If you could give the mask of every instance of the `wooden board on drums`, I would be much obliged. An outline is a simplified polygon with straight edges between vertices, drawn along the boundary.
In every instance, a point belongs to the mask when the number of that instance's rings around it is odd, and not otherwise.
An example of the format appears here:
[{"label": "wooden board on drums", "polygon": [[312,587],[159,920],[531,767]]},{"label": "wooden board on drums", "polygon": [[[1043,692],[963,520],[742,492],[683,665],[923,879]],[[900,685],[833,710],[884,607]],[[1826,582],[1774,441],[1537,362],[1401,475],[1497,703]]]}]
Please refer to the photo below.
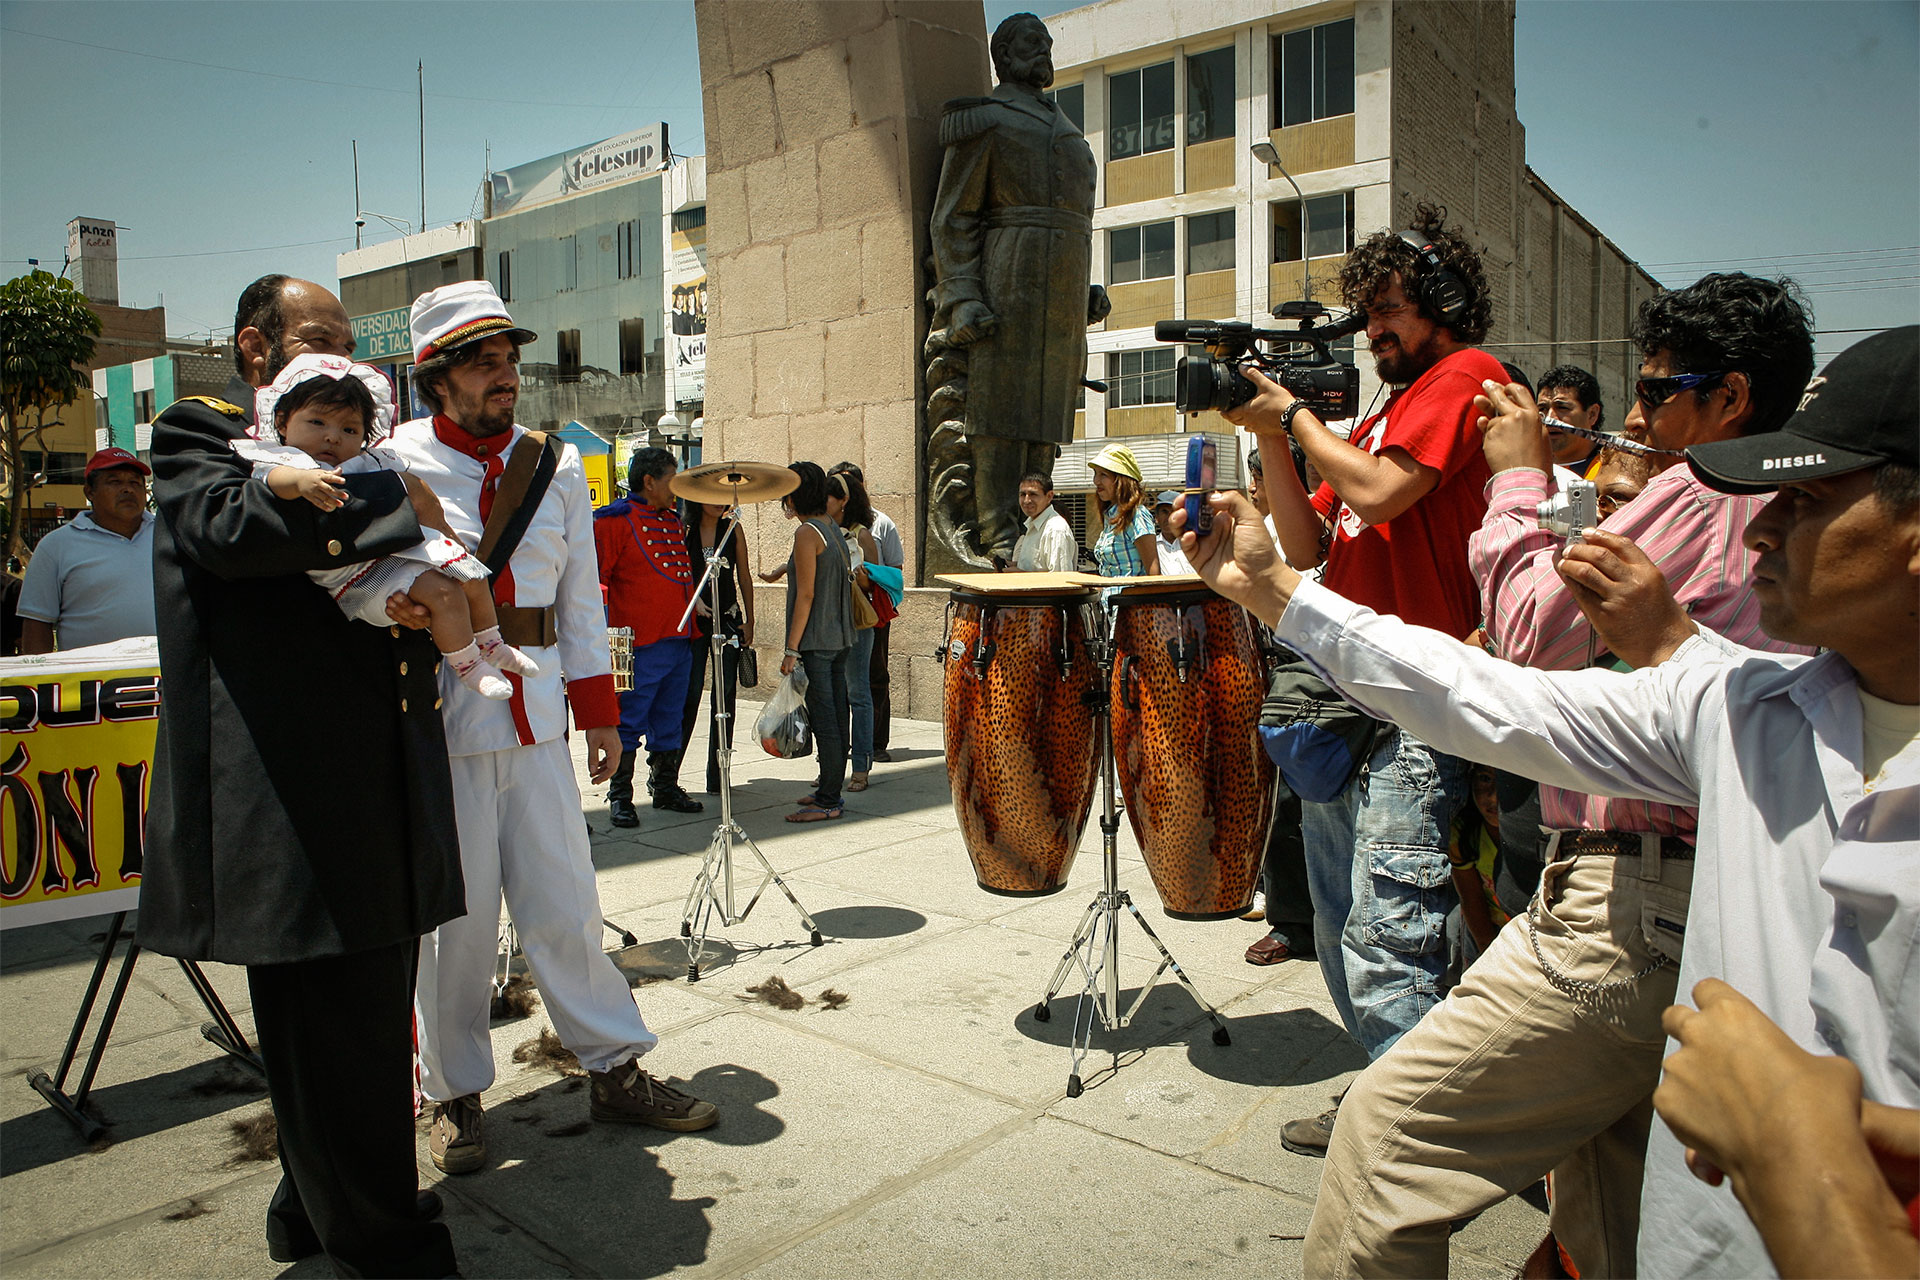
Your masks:
[{"label": "wooden board on drums", "polygon": [[989,572],[979,573],[937,575],[937,580],[963,590],[985,594],[1007,594],[1080,592],[1086,588],[1088,575],[1071,572]]},{"label": "wooden board on drums", "polygon": [[1196,573],[1168,575],[1145,575],[1125,577],[1107,577],[1081,572],[1054,575],[1075,581],[1082,585],[1097,588],[1115,588],[1120,595],[1143,594],[1208,589],[1203,579]]}]

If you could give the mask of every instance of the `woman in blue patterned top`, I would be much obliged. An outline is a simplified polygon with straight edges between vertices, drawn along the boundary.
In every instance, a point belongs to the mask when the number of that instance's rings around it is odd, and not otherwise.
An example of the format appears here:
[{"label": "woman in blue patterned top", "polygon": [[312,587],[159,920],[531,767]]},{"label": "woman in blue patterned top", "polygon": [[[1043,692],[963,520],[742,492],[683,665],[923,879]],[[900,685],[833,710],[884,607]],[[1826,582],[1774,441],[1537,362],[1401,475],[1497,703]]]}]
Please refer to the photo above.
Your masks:
[{"label": "woman in blue patterned top", "polygon": [[1102,516],[1101,531],[1093,549],[1101,577],[1153,576],[1159,572],[1156,531],[1149,511],[1143,504],[1141,473],[1132,451],[1124,446],[1107,446],[1090,464]]}]

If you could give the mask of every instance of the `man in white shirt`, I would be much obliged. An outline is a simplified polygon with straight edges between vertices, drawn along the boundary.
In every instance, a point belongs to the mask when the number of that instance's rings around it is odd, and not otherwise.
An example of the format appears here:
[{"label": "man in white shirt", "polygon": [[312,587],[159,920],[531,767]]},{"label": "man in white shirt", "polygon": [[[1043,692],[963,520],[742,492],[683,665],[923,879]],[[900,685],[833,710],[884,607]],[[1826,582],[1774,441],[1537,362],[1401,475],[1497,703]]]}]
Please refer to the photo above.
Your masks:
[{"label": "man in white shirt", "polygon": [[1153,511],[1153,517],[1157,535],[1159,562],[1159,573],[1164,574],[1187,574],[1193,571],[1180,549],[1179,535],[1169,523],[1173,510],[1184,503],[1184,495],[1177,491],[1169,490],[1158,493]]},{"label": "man in white shirt", "polygon": [[[1741,649],[1698,627],[1671,601],[1641,670],[1549,672],[1514,667],[1444,635],[1357,607],[1278,563],[1252,509],[1236,497],[1216,500],[1216,532],[1189,553],[1209,583],[1274,625],[1281,641],[1314,661],[1349,701],[1449,750],[1574,790],[1700,808],[1699,845],[1678,990],[1716,976],[1743,993],[1804,1050],[1845,1055],[1861,1071],[1866,1099],[1900,1107],[1920,1105],[1920,1026],[1907,1006],[1920,974],[1920,748],[1920,326],[1879,333],[1843,353],[1810,383],[1800,409],[1781,431],[1692,447],[1688,461],[1703,483],[1731,492],[1779,491],[1745,529],[1764,630],[1778,640],[1830,650],[1813,659]],[[1696,1182],[1672,1133],[1658,1123],[1648,1143],[1638,1270],[1648,1276],[1768,1275],[1772,1268],[1759,1236],[1730,1192]],[[1406,1220],[1419,1180],[1373,1178],[1373,1153],[1335,1127],[1324,1178],[1343,1180],[1339,1195],[1321,1197],[1302,1260],[1308,1274],[1349,1275],[1348,1239],[1382,1215]],[[1561,571],[1600,629],[1614,624],[1608,585],[1652,573],[1643,555],[1623,539],[1570,547]],[[1548,949],[1575,932],[1555,912],[1587,908],[1544,893],[1519,927]],[[1447,1133],[1423,1131],[1415,1098],[1401,1127],[1443,1158]],[[1580,1087],[1581,1063],[1542,1062],[1545,1087]],[[1589,996],[1619,974],[1563,978]],[[1443,1211],[1424,1230],[1443,1240],[1450,1226]],[[1508,1121],[1517,1133],[1528,1123],[1507,1097]],[[1399,1273],[1393,1258],[1375,1256],[1385,1273]],[[1565,862],[1547,868],[1548,881],[1564,876]]]},{"label": "man in white shirt", "polygon": [[17,609],[21,622],[21,653],[50,653],[57,646],[68,650],[156,632],[153,587],[153,514],[147,507],[149,468],[134,454],[122,448],[107,448],[94,453],[85,466],[84,487],[90,509],[44,536],[26,570]]},{"label": "man in white shirt", "polygon": [[1054,487],[1050,477],[1036,472],[1023,477],[1018,487],[1018,502],[1024,518],[1023,530],[1015,544],[1011,568],[1027,572],[1043,571],[1066,572],[1077,568],[1078,545],[1068,521],[1052,506]]}]

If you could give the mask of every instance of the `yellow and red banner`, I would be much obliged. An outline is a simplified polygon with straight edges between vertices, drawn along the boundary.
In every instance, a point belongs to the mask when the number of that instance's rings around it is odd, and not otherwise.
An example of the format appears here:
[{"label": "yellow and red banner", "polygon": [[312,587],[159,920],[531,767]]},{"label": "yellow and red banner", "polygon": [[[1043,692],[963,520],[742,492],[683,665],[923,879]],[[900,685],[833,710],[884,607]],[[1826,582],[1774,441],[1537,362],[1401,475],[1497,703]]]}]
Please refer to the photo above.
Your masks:
[{"label": "yellow and red banner", "polygon": [[0,659],[0,929],[136,909],[161,693],[156,639],[142,637],[53,654]]}]

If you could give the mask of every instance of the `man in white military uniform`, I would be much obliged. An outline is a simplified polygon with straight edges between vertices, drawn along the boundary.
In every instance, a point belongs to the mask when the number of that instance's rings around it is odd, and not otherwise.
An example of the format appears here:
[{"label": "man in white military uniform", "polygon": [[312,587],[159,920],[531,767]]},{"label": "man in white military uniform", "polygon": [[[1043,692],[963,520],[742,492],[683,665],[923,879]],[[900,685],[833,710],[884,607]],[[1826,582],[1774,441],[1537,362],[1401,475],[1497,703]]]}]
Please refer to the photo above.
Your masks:
[{"label": "man in white military uniform", "polygon": [[[711,1126],[718,1110],[651,1076],[637,1062],[657,1041],[639,1015],[628,984],[599,946],[601,915],[566,730],[568,703],[586,740],[591,779],[602,783],[619,762],[618,720],[584,470],[574,446],[548,443],[557,461],[542,492],[537,477],[520,506],[532,512],[492,585],[504,634],[540,665],[537,676],[507,676],[514,692],[504,702],[484,699],[443,671],[440,680],[468,910],[422,940],[416,1003],[423,1094],[435,1104],[430,1150],[436,1166],[450,1173],[472,1172],[486,1160],[479,1095],[496,1076],[487,1022],[502,892],[557,1034],[591,1075],[593,1118],[686,1131]],[[536,335],[514,325],[492,285],[480,280],[447,286],[418,297],[411,312],[415,395],[435,413],[400,426],[390,447],[440,499],[451,527],[471,547],[480,548],[509,459],[528,433],[514,422],[520,346]]]}]

